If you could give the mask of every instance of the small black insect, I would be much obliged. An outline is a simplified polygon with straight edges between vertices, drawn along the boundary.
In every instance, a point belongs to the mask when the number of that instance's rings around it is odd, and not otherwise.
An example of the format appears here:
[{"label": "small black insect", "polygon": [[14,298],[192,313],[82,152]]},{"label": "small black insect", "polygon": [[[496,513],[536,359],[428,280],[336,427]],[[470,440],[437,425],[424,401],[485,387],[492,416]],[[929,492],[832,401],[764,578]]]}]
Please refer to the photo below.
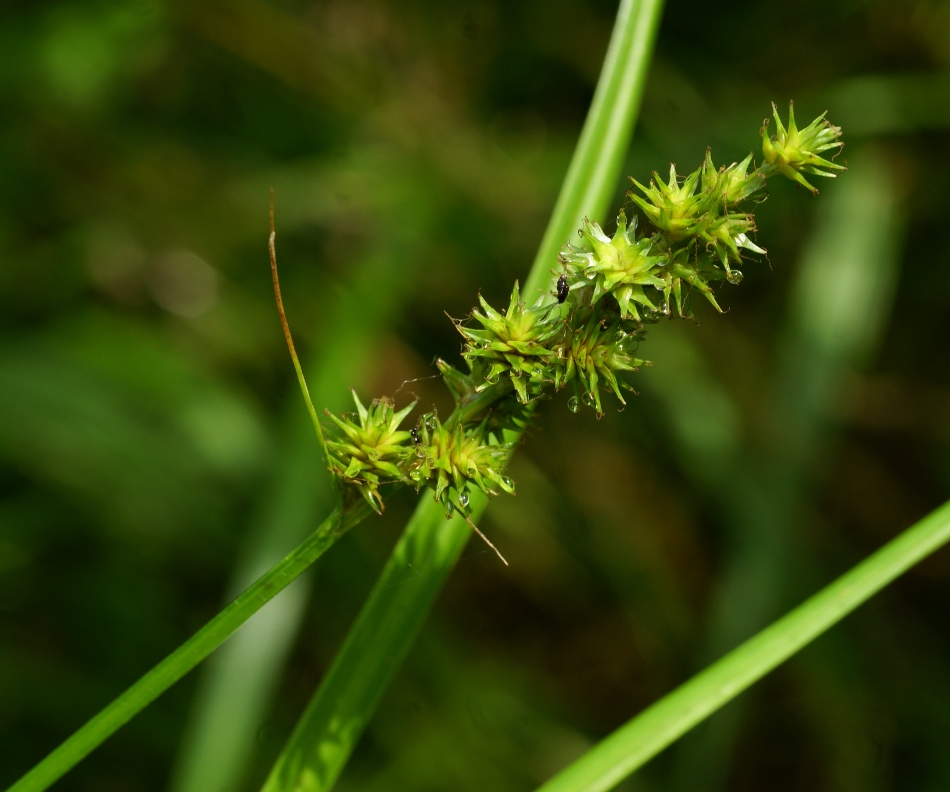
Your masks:
[{"label": "small black insect", "polygon": [[566,276],[562,274],[558,279],[556,286],[556,292],[558,303],[563,304],[568,296],[569,290],[567,283]]},{"label": "small black insect", "polygon": [[422,439],[417,428],[411,428],[410,433],[413,444],[418,446],[422,443]]}]

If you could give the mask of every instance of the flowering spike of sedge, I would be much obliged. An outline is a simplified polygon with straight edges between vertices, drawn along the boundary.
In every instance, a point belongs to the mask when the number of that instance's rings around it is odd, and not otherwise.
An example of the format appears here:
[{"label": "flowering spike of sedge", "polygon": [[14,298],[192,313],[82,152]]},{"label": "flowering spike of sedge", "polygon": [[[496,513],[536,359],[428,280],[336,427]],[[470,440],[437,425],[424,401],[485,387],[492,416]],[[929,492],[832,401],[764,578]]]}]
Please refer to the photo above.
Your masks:
[{"label": "flowering spike of sedge", "polygon": [[279,282],[277,266],[275,241],[274,200],[274,192],[271,188],[270,193],[269,211],[270,231],[268,244],[272,277],[276,302],[283,331],[288,348],[296,373],[301,391],[305,401],[328,469],[330,469],[330,459],[323,431],[318,419],[298,357],[295,351],[291,333],[284,309]]},{"label": "flowering spike of sedge", "polygon": [[795,120],[793,103],[789,103],[789,122],[787,128],[782,122],[774,101],[772,107],[778,135],[770,137],[768,133],[769,119],[765,119],[761,132],[762,138],[763,154],[769,166],[788,178],[794,180],[814,194],[818,193],[817,189],[806,180],[802,173],[831,178],[838,176],[834,171],[842,171],[846,168],[819,155],[830,149],[842,150],[843,144],[840,140],[842,129],[826,121],[824,112],[801,130]]},{"label": "flowering spike of sedge", "polygon": [[[572,413],[588,405],[602,418],[608,391],[624,406],[624,390],[636,392],[620,375],[650,364],[635,356],[648,324],[673,315],[691,316],[690,294],[700,294],[721,314],[712,286],[722,280],[738,285],[749,254],[767,254],[754,240],[757,225],[749,204],[770,177],[781,174],[816,192],[804,175],[833,176],[845,168],[820,155],[841,146],[841,130],[820,116],[800,129],[791,106],[786,124],[773,106],[776,135],[769,137],[767,125],[761,130],[764,164],[754,168],[752,153],[729,165],[716,166],[709,148],[699,168],[681,177],[672,164],[665,181],[655,172],[647,187],[636,180],[629,196],[646,218],[647,232],[636,235],[636,216],[619,212],[615,233],[609,237],[598,223],[585,219],[579,233],[584,245],[567,244],[560,252],[556,292],[527,304],[516,280],[507,308],[496,311],[481,294],[468,322],[451,320],[464,339],[462,355],[468,374],[439,358],[435,362],[455,400],[456,409],[443,424],[433,408],[406,431],[398,428],[415,403],[397,412],[393,400],[378,398],[365,406],[353,393],[357,413],[338,417],[328,413],[325,451],[330,469],[346,493],[358,492],[374,511],[383,513],[382,485],[428,487],[449,518],[457,512],[506,565],[506,559],[474,523],[468,507],[476,488],[487,496],[514,492],[514,482],[505,474],[516,440],[508,431],[524,432],[534,411],[530,405],[572,383],[576,392],[566,403]],[[272,219],[271,253],[277,297],[288,345],[306,395],[277,288]]]}]

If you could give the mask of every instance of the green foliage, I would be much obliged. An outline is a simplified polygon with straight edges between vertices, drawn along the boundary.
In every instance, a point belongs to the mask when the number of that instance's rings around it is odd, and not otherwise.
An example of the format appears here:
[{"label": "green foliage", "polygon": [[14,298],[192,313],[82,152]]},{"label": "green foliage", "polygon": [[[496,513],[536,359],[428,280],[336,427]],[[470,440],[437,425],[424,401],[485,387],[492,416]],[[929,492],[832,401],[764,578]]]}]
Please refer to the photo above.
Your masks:
[{"label": "green foliage", "polygon": [[[663,321],[622,351],[657,363],[630,376],[609,366],[629,407],[621,413],[596,359],[614,325],[592,324],[554,377],[589,364],[550,401],[495,400],[486,429],[496,434],[529,426],[528,441],[507,463],[519,495],[469,512],[506,549],[511,571],[469,538],[472,530],[423,490],[425,532],[415,517],[386,578],[376,577],[410,507],[411,485],[380,485],[387,512],[339,541],[320,567],[262,609],[200,669],[71,771],[62,788],[166,790],[220,792],[258,788],[315,685],[325,718],[314,739],[341,790],[531,790],[629,718],[747,639],[945,499],[950,482],[946,412],[948,253],[939,242],[945,221],[950,118],[946,15],[941,4],[863,2],[810,14],[770,5],[670,3],[651,65],[598,87],[594,103],[605,110],[583,138],[617,145],[582,148],[560,199],[555,197],[587,109],[615,7],[565,0],[449,5],[424,2],[53,3],[11,6],[0,34],[6,117],[1,141],[0,326],[0,785],[3,789],[309,535],[331,510],[335,493],[290,375],[266,280],[267,188],[275,187],[289,312],[316,403],[339,415],[354,408],[349,391],[394,394],[396,411],[415,399],[447,426],[456,400],[475,429],[494,391],[477,392],[450,316],[463,317],[478,291],[501,312],[517,277],[526,311],[553,289],[559,252],[589,217],[612,237],[624,172],[643,177],[675,160],[681,186],[704,148],[740,161],[761,108],[795,95],[797,118],[827,109],[848,134],[847,158],[817,154],[850,170],[820,201],[774,178],[756,220],[771,263],[725,263],[746,275],[741,289],[727,289],[716,248],[698,274],[727,316],[720,320],[687,269],[671,274],[668,308],[678,316],[673,276],[699,324]],[[675,791],[947,789],[946,557],[938,554],[622,785]],[[371,592],[378,609],[354,649],[337,653],[360,602]],[[565,412],[570,396],[587,393],[595,371],[604,418]],[[635,135],[623,121],[625,97],[645,96]],[[653,233],[642,207],[625,202],[639,242]],[[643,51],[642,35],[611,44],[608,61]],[[374,512],[356,487],[347,487],[364,516]],[[430,378],[433,357],[453,396]]]}]

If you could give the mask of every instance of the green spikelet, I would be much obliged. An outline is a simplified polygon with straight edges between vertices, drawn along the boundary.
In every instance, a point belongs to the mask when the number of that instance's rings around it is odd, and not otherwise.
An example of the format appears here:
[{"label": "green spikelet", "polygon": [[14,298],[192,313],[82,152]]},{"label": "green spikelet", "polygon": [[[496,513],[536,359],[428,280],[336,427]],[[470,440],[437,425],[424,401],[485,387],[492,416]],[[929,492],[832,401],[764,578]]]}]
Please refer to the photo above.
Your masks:
[{"label": "green spikelet", "polygon": [[504,473],[511,450],[486,430],[487,416],[478,427],[466,428],[458,423],[441,424],[434,412],[424,416],[414,433],[418,439],[413,460],[409,464],[409,478],[418,487],[425,484],[433,488],[436,500],[444,506],[448,517],[455,509],[467,517],[469,504],[468,488],[473,485],[489,496],[498,495],[498,489],[514,494],[514,484]]},{"label": "green spikelet", "polygon": [[460,370],[441,358],[435,363],[455,401],[455,410],[443,425],[433,410],[408,431],[398,428],[414,404],[397,413],[391,400],[379,399],[366,409],[354,393],[357,414],[334,417],[326,444],[329,467],[353,502],[357,492],[377,512],[384,510],[380,490],[385,483],[431,487],[447,516],[460,515],[498,552],[472,521],[469,500],[480,491],[490,496],[515,490],[505,473],[514,440],[531,422],[535,412],[531,403],[571,384],[576,392],[567,404],[573,412],[590,405],[602,417],[607,390],[625,405],[623,390],[633,391],[619,375],[650,364],[636,356],[646,323],[665,317],[690,315],[690,296],[699,292],[721,313],[713,288],[716,281],[741,282],[740,264],[766,252],[751,239],[757,228],[750,208],[769,177],[782,174],[817,193],[802,174],[832,177],[843,168],[819,155],[840,146],[841,130],[820,117],[799,130],[791,108],[787,128],[772,105],[778,134],[768,137],[767,122],[761,133],[765,162],[755,169],[752,154],[727,166],[715,166],[709,148],[700,167],[681,178],[673,165],[665,182],[655,171],[648,187],[636,181],[628,195],[642,213],[648,230],[638,238],[635,218],[620,210],[614,235],[609,238],[600,225],[585,218],[578,244],[567,244],[560,252],[556,289],[528,307],[516,281],[505,313],[494,310],[482,296],[468,323],[454,322],[465,341],[462,355],[469,371]]},{"label": "green spikelet", "polygon": [[557,323],[545,321],[551,310],[547,307],[526,308],[520,297],[519,285],[516,280],[507,312],[503,315],[496,311],[479,294],[479,300],[484,313],[474,310],[471,316],[481,324],[481,329],[455,324],[468,343],[462,355],[475,372],[482,363],[486,368],[484,381],[475,388],[479,392],[499,383],[502,377],[509,379],[522,405],[532,400],[545,381],[545,371],[553,353],[547,346],[560,329]]},{"label": "green spikelet", "polygon": [[628,227],[625,213],[621,211],[618,216],[616,232],[612,238],[608,237],[599,225],[585,218],[580,234],[591,249],[568,245],[560,252],[560,259],[567,269],[567,277],[570,291],[592,287],[588,303],[593,304],[608,294],[613,296],[619,306],[621,318],[640,321],[637,304],[654,314],[659,310],[644,292],[645,286],[661,290],[667,285],[657,275],[656,270],[665,261],[663,256],[651,255],[651,240],[635,240],[636,220]]},{"label": "green spikelet", "polygon": [[328,434],[327,446],[331,472],[340,478],[344,484],[355,486],[373,509],[381,514],[385,508],[378,490],[383,482],[407,482],[402,466],[413,450],[409,444],[410,432],[397,429],[403,420],[415,406],[416,402],[395,413],[393,402],[385,398],[374,400],[369,408],[364,407],[355,391],[351,391],[356,405],[358,423],[350,413],[340,418],[325,410],[337,431]]},{"label": "green spikelet", "polygon": [[577,327],[558,350],[558,358],[555,370],[555,388],[559,389],[574,380],[577,393],[571,403],[573,407],[578,407],[581,403],[594,406],[599,417],[603,415],[600,386],[606,384],[622,404],[626,404],[621,392],[621,387],[632,390],[627,384],[617,381],[616,372],[632,371],[651,363],[632,356],[643,335],[642,327],[638,325],[631,330],[624,329],[625,322],[618,320],[606,327],[596,311],[583,311],[571,325]]},{"label": "green spikelet", "polygon": [[645,213],[658,232],[652,240],[657,250],[667,253],[665,265],[657,274],[664,282],[662,289],[666,307],[674,298],[680,317],[689,314],[684,298],[692,290],[699,291],[721,313],[720,307],[713,294],[710,281],[726,279],[733,283],[741,282],[742,272],[732,267],[742,261],[741,249],[761,254],[766,252],[749,239],[755,228],[753,215],[734,209],[740,202],[748,199],[764,185],[765,178],[759,171],[747,172],[752,160],[751,154],[741,162],[717,169],[707,148],[704,164],[679,184],[675,166],[671,166],[669,182],[665,184],[655,172],[649,188],[633,180],[643,196],[627,193]]},{"label": "green spikelet", "polygon": [[840,151],[844,144],[840,141],[841,129],[826,121],[823,113],[800,131],[795,122],[793,103],[789,104],[789,122],[786,129],[773,102],[773,116],[776,123],[777,134],[770,138],[768,134],[769,119],[765,119],[761,132],[763,153],[767,163],[780,173],[800,184],[816,195],[819,191],[805,179],[802,173],[832,178],[838,176],[834,171],[845,170],[844,166],[836,164],[820,156],[822,152],[835,148]]}]

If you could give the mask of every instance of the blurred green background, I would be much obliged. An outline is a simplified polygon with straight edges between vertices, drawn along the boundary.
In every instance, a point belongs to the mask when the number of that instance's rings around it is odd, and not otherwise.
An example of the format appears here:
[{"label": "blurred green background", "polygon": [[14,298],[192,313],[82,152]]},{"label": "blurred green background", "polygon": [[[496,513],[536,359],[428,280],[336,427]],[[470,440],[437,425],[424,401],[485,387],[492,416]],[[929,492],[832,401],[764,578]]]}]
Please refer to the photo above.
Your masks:
[{"label": "blurred green background", "polygon": [[[274,187],[284,297],[318,408],[347,409],[348,389],[450,407],[431,362],[437,354],[456,361],[461,339],[446,316],[464,317],[480,292],[497,306],[528,271],[588,107],[616,9],[612,2],[247,2],[97,2],[8,5],[0,31],[0,327],[0,788],[11,782],[218,611],[225,600],[303,537],[329,509],[329,489],[277,324],[266,258],[268,188]],[[732,163],[753,148],[770,103],[794,99],[802,122],[825,110],[844,130],[849,171],[815,198],[785,182],[756,213],[768,261],[749,262],[742,285],[719,290],[725,316],[697,304],[698,321],[657,324],[640,351],[655,364],[630,379],[641,394],[601,420],[565,409],[566,394],[544,405],[512,467],[519,495],[494,501],[483,524],[512,567],[472,541],[337,788],[344,790],[530,790],[616,726],[842,572],[945,499],[950,488],[950,260],[946,243],[950,162],[950,3],[933,1],[782,4],[669,0],[626,172],[643,181],[673,161],[686,173],[711,145],[716,163]],[[941,551],[624,784],[623,790],[945,790],[950,788],[950,552]],[[56,790],[256,790],[362,604],[415,501],[407,491],[350,534],[226,647],[77,767]]]}]

